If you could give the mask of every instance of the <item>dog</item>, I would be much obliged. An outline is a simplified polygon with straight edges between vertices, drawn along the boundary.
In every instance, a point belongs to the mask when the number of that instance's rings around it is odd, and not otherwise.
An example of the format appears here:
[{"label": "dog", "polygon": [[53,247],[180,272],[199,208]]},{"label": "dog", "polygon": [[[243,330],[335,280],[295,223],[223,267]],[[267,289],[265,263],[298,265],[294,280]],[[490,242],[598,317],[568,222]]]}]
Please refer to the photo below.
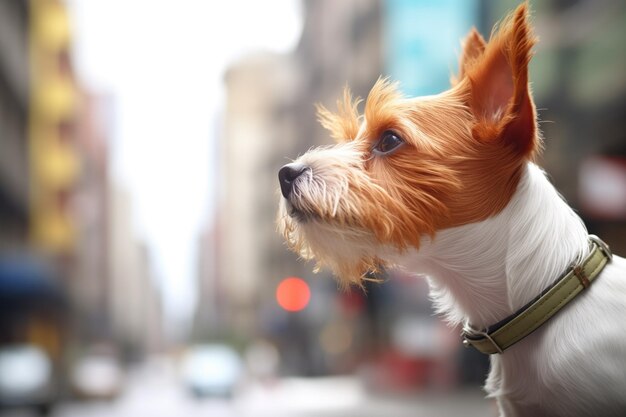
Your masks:
[{"label": "dog", "polygon": [[[465,342],[491,354],[491,368],[485,386],[488,397],[496,399],[501,416],[626,416],[626,259],[611,255],[609,248],[597,238],[589,236],[583,222],[564,201],[535,162],[543,146],[529,84],[528,69],[536,39],[531,28],[527,2],[523,3],[496,28],[488,42],[473,28],[464,40],[458,71],[449,90],[435,96],[404,98],[392,82],[380,78],[368,95],[362,115],[347,88],[335,114],[320,106],[319,119],[338,143],[313,149],[278,170],[281,196],[277,225],[291,248],[305,259],[314,259],[319,267],[329,267],[342,285],[362,285],[369,272],[395,266],[427,277],[435,307],[454,326],[463,325]],[[504,343],[503,328],[514,341]]]}]

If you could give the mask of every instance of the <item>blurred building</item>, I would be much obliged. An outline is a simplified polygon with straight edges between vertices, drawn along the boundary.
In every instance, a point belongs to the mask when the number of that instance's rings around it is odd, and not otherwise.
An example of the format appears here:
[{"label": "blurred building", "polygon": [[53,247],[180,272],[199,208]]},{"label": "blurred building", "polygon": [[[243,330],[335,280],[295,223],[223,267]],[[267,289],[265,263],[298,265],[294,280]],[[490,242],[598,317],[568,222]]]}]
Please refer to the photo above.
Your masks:
[{"label": "blurred building", "polygon": [[[626,253],[626,25],[626,3],[618,0],[591,1],[585,0],[573,2],[552,0],[543,2],[534,2],[536,30],[540,39],[535,57],[531,63],[531,79],[545,141],[545,150],[542,162],[557,188],[571,205],[578,210],[589,230],[605,239],[617,253]],[[494,12],[506,4],[493,5]]]},{"label": "blurred building", "polygon": [[107,344],[119,349],[126,359],[134,359],[161,349],[163,345],[162,307],[161,298],[147,247],[136,235],[131,196],[115,183],[110,172],[109,150],[115,118],[115,109],[113,97],[81,91],[79,98],[80,104],[74,131],[76,151],[80,161],[80,174],[73,189],[72,204],[77,243],[73,259],[73,279],[69,289],[72,295],[74,314],[75,337],[80,347],[88,348],[92,345]]},{"label": "blurred building", "polygon": [[[482,27],[479,12],[480,0],[450,0],[434,2],[428,1],[387,0],[383,3],[384,35],[384,51],[385,73],[393,80],[399,83],[400,90],[409,97],[437,94],[448,89],[450,85],[450,76],[455,70],[461,41],[472,26]],[[484,33],[489,34],[491,26]]]},{"label": "blurred building", "polygon": [[80,90],[75,126],[73,130],[76,154],[80,162],[80,173],[72,189],[72,212],[77,242],[72,259],[72,281],[68,286],[73,302],[73,324],[78,347],[88,349],[91,345],[105,344],[121,351],[127,359],[134,359],[162,348],[163,336],[161,296],[147,248],[136,235],[132,214],[132,198],[114,183],[110,170],[109,150],[115,118],[115,104],[112,97]]},{"label": "blurred building", "polygon": [[218,265],[219,261],[218,257],[217,248],[219,240],[218,232],[214,225],[212,225],[201,232],[197,248],[198,252],[197,277],[197,298],[198,302],[194,316],[192,328],[192,338],[201,341],[215,337],[224,333],[224,328],[223,324],[226,319],[225,315],[226,311],[225,307],[226,299],[224,292],[224,287],[217,278]]},{"label": "blurred building", "polygon": [[268,281],[273,282],[288,272],[279,262],[274,269],[268,269],[264,261],[268,249],[281,245],[276,237],[274,222],[275,213],[274,208],[277,198],[274,175],[267,175],[272,169],[272,160],[280,149],[294,137],[300,134],[295,128],[292,121],[283,115],[293,104],[298,78],[291,57],[268,54],[260,54],[245,59],[233,66],[226,76],[227,98],[222,136],[219,145],[221,154],[219,183],[220,201],[218,212],[219,243],[217,247],[217,276],[219,288],[223,291],[228,304],[223,306],[228,312],[226,322],[237,332],[244,334],[253,334],[258,324],[256,314],[259,304],[259,295],[264,292]]},{"label": "blurred building", "polygon": [[155,352],[163,348],[163,319],[161,298],[147,248],[136,236],[133,222],[130,195],[118,186],[110,182],[108,198],[110,208],[109,227],[108,266],[110,273],[110,281],[108,285],[108,302],[113,338],[121,347],[127,360],[139,359],[143,354]]},{"label": "blurred building", "polygon": [[110,127],[112,107],[111,99],[105,96],[100,96],[83,91],[80,95],[80,107],[78,113],[75,133],[76,137],[76,146],[81,162],[81,174],[76,183],[73,199],[73,205],[77,221],[77,232],[79,244],[76,249],[75,275],[76,279],[72,289],[77,315],[80,319],[77,324],[79,333],[85,343],[93,343],[111,338],[111,323],[109,305],[110,274],[108,261],[109,241],[109,208],[108,200]]},{"label": "blurred building", "polygon": [[0,297],[3,307],[0,311],[0,343],[36,343],[59,363],[70,353],[70,347],[80,348],[97,342],[120,343],[132,353],[143,353],[161,348],[161,303],[146,249],[135,237],[131,221],[128,197],[112,189],[109,176],[108,146],[113,120],[111,99],[82,91],[74,73],[71,54],[72,38],[71,22],[62,0],[2,0],[0,4],[0,267],[4,281]]},{"label": "blurred building", "polygon": [[25,246],[27,237],[29,213],[29,170],[27,133],[29,101],[28,22],[28,2],[15,0],[0,2],[0,174],[0,250]]},{"label": "blurred building", "polygon": [[29,237],[34,247],[63,263],[66,271],[76,243],[76,230],[71,205],[73,188],[79,173],[79,161],[76,153],[74,131],[75,126],[78,94],[70,56],[71,36],[69,17],[63,3],[58,0],[31,0],[30,5],[29,47],[30,71],[30,101],[28,134],[30,169],[30,202]]},{"label": "blurred building", "polygon": [[103,341],[121,345],[125,352],[138,355],[155,348],[160,332],[160,300],[151,275],[146,249],[136,241],[131,220],[128,196],[114,190],[112,195],[108,172],[108,140],[110,125],[113,121],[111,102],[82,92],[75,77],[71,55],[71,23],[64,3],[59,0],[30,0],[29,27],[30,98],[28,133],[30,188],[29,246],[40,255],[53,261],[60,272],[61,282],[72,301],[71,338],[78,348]]},{"label": "blurred building", "polygon": [[[77,161],[73,148],[73,138],[75,85],[68,54],[70,41],[68,20],[62,3],[50,0],[14,1],[0,1],[0,350],[7,351],[19,346],[38,352],[50,371],[45,381],[53,388],[22,397],[23,405],[38,405],[43,412],[63,391],[66,372],[65,362],[70,332],[68,316],[70,309],[66,289],[72,285],[72,262],[74,239],[70,197],[77,172]],[[0,392],[0,405],[17,399]]]}]

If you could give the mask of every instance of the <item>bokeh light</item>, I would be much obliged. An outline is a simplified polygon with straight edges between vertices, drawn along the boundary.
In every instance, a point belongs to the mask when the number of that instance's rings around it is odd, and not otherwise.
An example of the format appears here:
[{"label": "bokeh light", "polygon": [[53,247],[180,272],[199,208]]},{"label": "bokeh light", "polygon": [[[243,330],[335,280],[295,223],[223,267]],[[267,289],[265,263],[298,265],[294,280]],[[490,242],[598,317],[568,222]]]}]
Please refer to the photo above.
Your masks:
[{"label": "bokeh light", "polygon": [[284,309],[291,312],[295,312],[300,311],[306,308],[310,300],[311,294],[309,286],[304,280],[296,277],[290,277],[281,281],[276,290],[276,299],[279,305]]}]

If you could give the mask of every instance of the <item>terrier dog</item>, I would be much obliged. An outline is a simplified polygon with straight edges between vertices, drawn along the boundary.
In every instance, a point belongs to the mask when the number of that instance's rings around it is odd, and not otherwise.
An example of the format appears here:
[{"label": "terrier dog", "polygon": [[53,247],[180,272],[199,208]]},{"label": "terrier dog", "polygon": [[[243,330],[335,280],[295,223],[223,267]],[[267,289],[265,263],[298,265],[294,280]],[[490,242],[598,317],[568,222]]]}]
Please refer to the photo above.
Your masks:
[{"label": "terrier dog", "polygon": [[320,122],[331,131],[338,144],[311,150],[278,171],[282,197],[278,217],[279,227],[291,248],[301,255],[331,269],[342,284],[361,283],[368,271],[395,266],[427,277],[435,305],[452,325],[464,324],[465,342],[491,354],[491,368],[485,388],[490,397],[496,398],[501,416],[626,416],[626,259],[611,255],[607,246],[588,234],[583,223],[533,162],[542,147],[535,106],[529,89],[528,66],[536,42],[529,21],[526,2],[500,24],[487,43],[474,28],[464,40],[458,74],[449,90],[434,96],[405,99],[393,84],[381,78],[369,93],[362,117],[358,113],[358,103],[346,89],[337,114],[319,108]]}]

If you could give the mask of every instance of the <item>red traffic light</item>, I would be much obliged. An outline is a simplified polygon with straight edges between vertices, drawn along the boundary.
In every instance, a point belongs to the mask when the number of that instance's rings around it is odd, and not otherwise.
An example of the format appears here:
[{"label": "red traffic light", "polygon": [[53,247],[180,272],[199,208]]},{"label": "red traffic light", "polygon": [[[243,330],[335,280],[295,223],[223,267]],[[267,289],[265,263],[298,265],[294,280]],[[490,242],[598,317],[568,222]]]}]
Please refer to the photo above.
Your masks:
[{"label": "red traffic light", "polygon": [[302,279],[294,277],[289,277],[281,281],[276,290],[276,299],[279,305],[284,309],[291,312],[295,312],[303,310],[309,303],[311,294],[308,284]]}]

